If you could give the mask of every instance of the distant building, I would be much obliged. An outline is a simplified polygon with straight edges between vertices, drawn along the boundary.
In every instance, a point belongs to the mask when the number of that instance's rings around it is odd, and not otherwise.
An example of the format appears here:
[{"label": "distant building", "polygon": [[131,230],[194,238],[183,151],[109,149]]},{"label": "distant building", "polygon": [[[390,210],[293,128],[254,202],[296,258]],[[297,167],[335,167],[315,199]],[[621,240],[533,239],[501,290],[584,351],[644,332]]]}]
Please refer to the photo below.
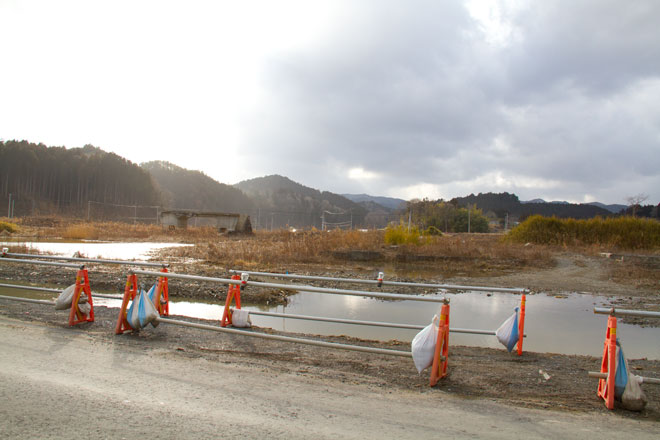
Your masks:
[{"label": "distant building", "polygon": [[238,233],[252,233],[252,229],[249,215],[233,213],[204,212],[189,210],[171,210],[167,211],[162,211],[160,215],[160,221],[162,225],[171,228],[186,229],[192,221],[191,226],[211,226],[217,228],[219,232]]}]

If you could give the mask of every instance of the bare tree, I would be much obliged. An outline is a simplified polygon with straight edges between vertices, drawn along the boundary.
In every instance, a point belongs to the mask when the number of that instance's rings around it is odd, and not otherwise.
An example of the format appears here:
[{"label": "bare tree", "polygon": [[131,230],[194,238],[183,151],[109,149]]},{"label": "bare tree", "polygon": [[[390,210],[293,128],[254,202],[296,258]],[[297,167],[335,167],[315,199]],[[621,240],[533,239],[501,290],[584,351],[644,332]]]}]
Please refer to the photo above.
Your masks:
[{"label": "bare tree", "polygon": [[636,215],[637,208],[645,201],[649,198],[649,194],[640,193],[638,194],[633,196],[629,196],[625,198],[625,199],[628,204],[632,209],[632,214],[634,218]]}]

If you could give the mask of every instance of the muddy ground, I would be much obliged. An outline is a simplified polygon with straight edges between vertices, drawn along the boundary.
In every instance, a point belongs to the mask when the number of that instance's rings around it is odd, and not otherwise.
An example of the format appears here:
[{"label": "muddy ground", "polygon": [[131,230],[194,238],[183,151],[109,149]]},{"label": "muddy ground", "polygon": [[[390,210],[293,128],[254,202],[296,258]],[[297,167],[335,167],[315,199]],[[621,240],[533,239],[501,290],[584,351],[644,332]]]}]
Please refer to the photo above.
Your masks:
[{"label": "muddy ground", "polygon": [[[279,374],[294,374],[313,379],[368,385],[389,392],[400,390],[434,393],[440,391],[465,399],[486,399],[514,406],[584,413],[609,413],[596,395],[597,381],[587,377],[587,371],[599,369],[600,359],[588,356],[572,356],[526,352],[520,357],[502,350],[483,348],[450,346],[449,375],[431,390],[428,385],[428,371],[418,375],[411,359],[338,350],[222,334],[184,327],[162,324],[155,329],[150,327],[136,334],[113,335],[118,309],[95,307],[95,322],[79,325],[92,339],[117,344],[127,344],[143,350],[161,353],[168,352],[177,357],[206,360],[211,363],[231,363],[252,366],[271,373],[274,381]],[[47,306],[9,301],[0,299],[0,316],[67,330],[67,311],[57,311]],[[660,421],[660,387],[648,385],[643,387],[650,402],[643,412],[637,413],[618,408],[617,414],[634,419]],[[380,347],[399,350],[409,350],[409,345],[393,341],[385,343],[342,337],[323,337],[327,341]],[[629,362],[637,375],[658,376],[660,361],[634,359]],[[254,328],[246,331],[274,333],[266,329]],[[187,321],[204,322],[182,317],[173,317]],[[205,322],[213,325],[218,322]]]}]

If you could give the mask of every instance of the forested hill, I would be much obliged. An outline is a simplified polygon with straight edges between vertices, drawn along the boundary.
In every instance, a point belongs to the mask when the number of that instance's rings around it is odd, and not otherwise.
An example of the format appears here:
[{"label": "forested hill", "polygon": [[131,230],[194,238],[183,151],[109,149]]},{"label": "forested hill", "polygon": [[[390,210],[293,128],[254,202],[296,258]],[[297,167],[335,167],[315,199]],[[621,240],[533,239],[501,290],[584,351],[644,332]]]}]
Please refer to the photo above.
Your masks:
[{"label": "forested hill", "polygon": [[113,153],[108,153],[89,144],[81,148],[49,147],[24,141],[0,141],[0,200],[8,201],[12,197],[15,215],[28,215],[50,213],[60,213],[70,215],[86,215],[89,201],[111,204],[138,205],[155,205],[160,203],[158,192],[149,174],[137,165]]},{"label": "forested hill", "polygon": [[480,193],[477,195],[472,194],[465,197],[454,198],[450,202],[462,207],[473,206],[480,209],[485,213],[489,212],[493,212],[497,217],[502,218],[507,214],[523,219],[531,215],[539,214],[545,216],[554,216],[562,218],[569,218],[584,219],[599,216],[605,217],[613,214],[605,209],[589,204],[555,203],[521,203],[516,195],[503,192],[505,193]]},{"label": "forested hill", "polygon": [[265,228],[272,226],[275,228],[287,226],[300,227],[322,227],[322,216],[327,223],[341,223],[348,222],[355,226],[364,225],[367,210],[362,206],[340,195],[326,191],[322,192],[305,186],[279,175],[272,175],[240,182],[234,186],[245,192],[254,202],[258,209],[257,218],[253,215],[253,224],[258,224]]},{"label": "forested hill", "polygon": [[142,168],[152,175],[162,193],[164,208],[189,209],[203,211],[213,211],[231,213],[250,213],[254,208],[254,203],[240,190],[232,186],[220,183],[199,171],[189,170],[165,161],[154,161],[141,164]]}]

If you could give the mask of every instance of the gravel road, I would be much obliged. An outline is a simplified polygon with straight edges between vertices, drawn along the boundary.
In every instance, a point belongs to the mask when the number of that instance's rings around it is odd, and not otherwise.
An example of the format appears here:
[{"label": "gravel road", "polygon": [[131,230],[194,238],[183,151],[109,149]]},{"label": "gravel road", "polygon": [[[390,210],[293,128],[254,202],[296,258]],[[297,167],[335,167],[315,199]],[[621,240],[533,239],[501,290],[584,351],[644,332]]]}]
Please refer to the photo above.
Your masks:
[{"label": "gravel road", "polygon": [[[1,301],[0,312],[0,438],[24,439],[71,438],[258,438],[476,438],[610,438],[618,436],[641,439],[660,437],[660,425],[655,418],[621,411],[608,412],[597,402],[597,409],[573,411],[550,409],[524,408],[500,399],[464,397],[441,388],[429,389],[425,384],[427,379],[410,372],[410,360],[355,353],[340,353],[320,348],[281,343],[247,341],[242,337],[164,326],[132,335],[112,336],[113,314],[99,307],[97,322],[71,328],[61,323],[63,317],[43,307]],[[410,385],[403,387],[395,376],[390,383],[387,377],[400,369]],[[384,375],[368,369],[369,364],[377,365]],[[460,385],[455,374],[447,386]],[[460,359],[449,367],[460,371]]]}]

